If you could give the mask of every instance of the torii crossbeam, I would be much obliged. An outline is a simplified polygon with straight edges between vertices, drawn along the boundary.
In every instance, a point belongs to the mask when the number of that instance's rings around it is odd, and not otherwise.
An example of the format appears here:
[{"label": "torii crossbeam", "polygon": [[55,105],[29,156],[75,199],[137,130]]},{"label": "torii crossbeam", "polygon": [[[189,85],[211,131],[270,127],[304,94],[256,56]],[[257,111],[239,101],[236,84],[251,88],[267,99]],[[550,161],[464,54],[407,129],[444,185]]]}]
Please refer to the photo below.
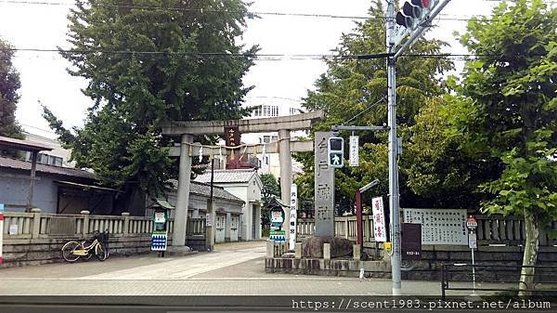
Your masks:
[{"label": "torii crossbeam", "polygon": [[[178,253],[185,246],[186,240],[187,210],[189,199],[192,153],[193,136],[198,135],[215,135],[224,133],[224,128],[233,126],[238,127],[240,133],[279,132],[279,142],[278,146],[280,167],[281,200],[289,204],[292,180],[292,172],[290,131],[309,129],[313,123],[324,118],[324,111],[313,112],[281,117],[250,119],[218,121],[175,121],[161,125],[163,135],[181,137],[180,146],[180,154],[177,198],[172,245],[172,249]],[[300,151],[310,151],[307,144],[300,146]],[[285,223],[285,230],[288,237],[289,223]],[[290,216],[290,209],[286,208],[286,216]],[[179,155],[174,151],[173,155]]]}]

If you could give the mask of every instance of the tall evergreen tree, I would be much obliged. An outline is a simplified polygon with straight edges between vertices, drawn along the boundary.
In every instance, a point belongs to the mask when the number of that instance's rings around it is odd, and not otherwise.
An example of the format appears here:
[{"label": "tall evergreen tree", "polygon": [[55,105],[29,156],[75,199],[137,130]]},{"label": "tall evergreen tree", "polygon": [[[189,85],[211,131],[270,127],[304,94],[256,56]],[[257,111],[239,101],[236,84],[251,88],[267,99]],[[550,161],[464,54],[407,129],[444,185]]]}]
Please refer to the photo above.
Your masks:
[{"label": "tall evergreen tree", "polygon": [[[387,76],[385,59],[358,57],[385,53],[385,29],[384,18],[385,14],[384,1],[374,1],[370,10],[370,18],[362,23],[358,23],[352,33],[343,35],[333,59],[327,61],[328,69],[315,83],[316,90],[308,93],[304,106],[311,110],[323,109],[326,113],[326,119],[313,130],[330,130],[332,125],[348,124],[353,125],[387,125],[387,108],[386,104]],[[406,144],[411,133],[408,127],[416,123],[415,119],[421,108],[437,97],[446,92],[440,78],[442,73],[452,68],[452,63],[445,58],[431,58],[408,56],[397,59],[397,95],[399,133],[403,138],[403,143]],[[387,132],[360,133],[360,167],[346,167],[335,171],[337,191],[335,195],[337,203],[348,203],[353,201],[356,190],[374,179],[380,179],[380,185],[364,197],[388,193],[388,165]],[[297,179],[301,198],[313,198],[313,154],[299,154],[306,172]],[[421,39],[408,51],[408,55],[423,54],[438,54],[444,43],[437,40],[429,40]],[[415,195],[405,185],[405,172],[401,170],[401,204],[414,205],[417,201]],[[412,162],[412,156],[404,153],[400,162],[401,167],[405,167]],[[351,209],[352,205],[348,204],[344,206]],[[350,133],[340,133],[346,137]]]},{"label": "tall evergreen tree", "polygon": [[84,91],[95,103],[90,108],[83,128],[74,130],[74,134],[62,127],[61,122],[46,109],[44,115],[66,144],[73,149],[73,157],[79,166],[92,168],[105,182],[117,186],[132,182],[138,183],[142,189],[154,195],[161,192],[170,171],[170,161],[166,151],[160,148],[165,144],[158,127],[161,122],[172,120],[208,120],[238,118],[245,113],[241,108],[242,98],[250,90],[242,85],[242,78],[252,64],[256,47],[246,49],[235,42],[242,35],[248,13],[246,6],[241,0],[77,0],[77,7],[69,15],[69,40],[73,49],[61,53],[74,66],[69,70],[72,75],[85,77],[89,83]]},{"label": "tall evergreen tree", "polygon": [[[24,139],[23,131],[15,119],[15,112],[17,107],[17,103],[19,99],[18,90],[21,86],[18,73],[12,64],[12,60],[14,55],[14,51],[11,45],[7,42],[0,39],[0,136],[22,139]],[[9,151],[0,151],[0,154],[7,154]],[[13,151],[8,153],[13,155]]]}]

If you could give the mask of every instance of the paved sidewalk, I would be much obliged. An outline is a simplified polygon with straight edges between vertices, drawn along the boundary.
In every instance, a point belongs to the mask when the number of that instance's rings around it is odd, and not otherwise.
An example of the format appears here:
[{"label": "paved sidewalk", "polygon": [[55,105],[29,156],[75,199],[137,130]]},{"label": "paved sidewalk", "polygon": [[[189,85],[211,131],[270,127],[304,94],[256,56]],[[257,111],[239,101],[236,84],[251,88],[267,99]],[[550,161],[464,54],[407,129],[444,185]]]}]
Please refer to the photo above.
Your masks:
[{"label": "paved sidewalk", "polygon": [[[265,241],[217,244],[213,252],[206,252],[180,257],[157,258],[154,254],[128,257],[112,257],[104,262],[93,260],[73,264],[61,263],[15,268],[1,269],[0,295],[390,295],[392,286],[391,279],[366,279],[361,281],[357,278],[345,277],[312,276],[276,273],[266,273],[264,267]],[[440,281],[402,281],[402,291],[403,295],[425,295],[440,296]]]}]

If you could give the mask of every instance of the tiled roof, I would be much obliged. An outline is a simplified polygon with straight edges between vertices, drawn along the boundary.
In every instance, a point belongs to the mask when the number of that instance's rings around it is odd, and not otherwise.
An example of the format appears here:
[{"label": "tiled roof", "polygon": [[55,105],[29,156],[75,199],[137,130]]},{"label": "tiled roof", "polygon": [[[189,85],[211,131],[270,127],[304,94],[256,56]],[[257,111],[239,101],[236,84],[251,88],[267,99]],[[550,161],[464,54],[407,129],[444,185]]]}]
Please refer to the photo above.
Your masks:
[{"label": "tiled roof", "polygon": [[[215,183],[246,183],[250,181],[253,176],[257,174],[255,170],[251,169],[237,169],[233,170],[215,170],[213,179]],[[198,176],[195,179],[196,182],[210,183],[211,179],[211,173],[212,172],[208,171]]]},{"label": "tiled roof", "polygon": [[[79,177],[84,178],[95,179],[95,175],[89,172],[77,169],[56,166],[52,166],[41,164],[37,164],[36,169],[37,173],[42,173],[72,177]],[[9,168],[17,170],[22,170],[31,171],[31,162],[2,157],[0,157],[0,168]]]},{"label": "tiled roof", "polygon": [[53,150],[50,147],[41,143],[27,140],[23,140],[1,136],[0,137],[0,146],[28,151],[34,151]]},{"label": "tiled roof", "polygon": [[[190,188],[190,193],[200,195],[206,197],[210,197],[210,186],[209,184],[193,181],[191,181]],[[217,198],[234,201],[241,202],[243,203],[244,201],[230,193],[223,188],[218,186],[213,186],[213,197]],[[175,189],[177,189],[177,180],[170,180]]]},{"label": "tiled roof", "polygon": [[[190,193],[198,194],[206,197],[210,197],[210,186],[211,185],[192,181],[190,187]],[[218,198],[229,200],[241,202],[243,203],[244,201],[225,190],[221,187],[213,186],[213,197]]]}]

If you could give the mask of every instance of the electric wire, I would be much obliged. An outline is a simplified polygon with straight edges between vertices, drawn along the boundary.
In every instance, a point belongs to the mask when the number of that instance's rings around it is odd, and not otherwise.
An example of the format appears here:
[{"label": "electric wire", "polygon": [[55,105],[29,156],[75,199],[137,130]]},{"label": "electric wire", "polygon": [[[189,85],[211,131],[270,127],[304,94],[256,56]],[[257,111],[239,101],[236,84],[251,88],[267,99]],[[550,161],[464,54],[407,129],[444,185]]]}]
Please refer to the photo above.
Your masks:
[{"label": "electric wire", "polygon": [[[248,11],[247,13],[249,17],[264,16],[275,16],[292,17],[317,18],[340,19],[363,20],[386,20],[386,16],[379,16],[375,17],[371,16],[345,15],[328,14],[306,13],[280,12],[256,11]],[[173,7],[150,5],[124,4],[98,4],[96,6],[112,8],[121,8],[143,10],[154,10],[154,9],[170,11],[202,12],[221,13],[231,13],[230,10],[200,8]],[[73,7],[75,3],[55,2],[34,1],[16,0],[0,0],[0,4],[23,5],[65,6]],[[448,21],[469,21],[472,17],[460,17],[443,14],[439,14],[436,19]],[[487,1],[503,1],[501,0],[484,0]],[[552,4],[557,2],[551,1],[548,2]],[[479,17],[484,15],[478,15]]]},{"label": "electric wire", "polygon": [[[330,54],[289,54],[269,53],[263,54],[241,53],[212,52],[200,53],[158,51],[116,50],[100,50],[92,49],[88,50],[72,49],[51,49],[29,48],[0,48],[0,51],[46,53],[86,54],[100,54],[127,55],[178,56],[184,57],[207,58],[250,58],[257,61],[273,61],[292,60],[305,61],[310,60],[337,59],[356,59],[360,60],[371,59],[379,59],[388,57],[387,53],[340,55]],[[496,55],[484,54],[457,54],[451,53],[429,54],[406,54],[400,55],[405,57],[426,58],[448,58],[465,60],[470,58],[485,57],[496,57]]]}]

